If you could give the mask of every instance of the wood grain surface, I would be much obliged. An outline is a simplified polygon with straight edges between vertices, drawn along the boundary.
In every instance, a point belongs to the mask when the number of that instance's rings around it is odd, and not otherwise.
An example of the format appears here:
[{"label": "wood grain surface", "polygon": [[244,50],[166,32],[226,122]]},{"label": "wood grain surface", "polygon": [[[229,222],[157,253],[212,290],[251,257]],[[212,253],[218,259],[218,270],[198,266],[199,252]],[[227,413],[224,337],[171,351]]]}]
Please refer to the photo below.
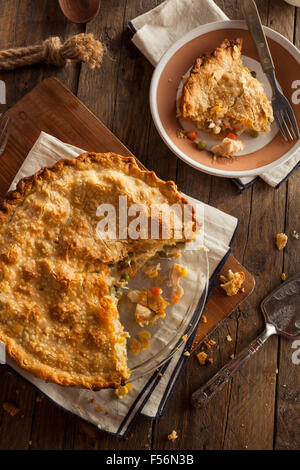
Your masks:
[{"label": "wood grain surface", "polygon": [[[85,65],[73,64],[64,69],[39,65],[1,74],[7,86],[8,106],[12,106],[38,83],[49,76],[58,77],[105,124],[146,167],[155,170],[162,179],[174,179],[182,191],[239,218],[241,222],[234,248],[234,256],[255,276],[256,288],[240,307],[213,332],[211,337],[218,343],[212,352],[214,364],[200,368],[196,358],[192,357],[169,403],[164,419],[154,422],[139,417],[133,426],[131,439],[126,440],[113,438],[69,415],[39,395],[31,386],[4,366],[0,366],[0,403],[13,400],[22,411],[13,418],[0,407],[0,449],[145,449],[145,445],[154,449],[300,449],[300,390],[299,366],[292,363],[292,342],[274,336],[266,344],[214,400],[207,408],[196,410],[189,406],[190,395],[235,354],[248,344],[264,328],[259,304],[267,294],[280,283],[280,277],[283,270],[289,278],[300,269],[300,241],[290,237],[293,230],[300,232],[300,172],[296,173],[276,191],[260,181],[240,196],[231,181],[199,173],[175,158],[162,142],[153,125],[149,109],[148,94],[153,68],[130,41],[131,36],[127,29],[127,21],[159,4],[160,0],[102,0],[99,15],[87,25],[73,25],[64,18],[55,0],[1,0],[0,49],[37,43],[51,35],[58,35],[65,39],[72,34],[85,31],[92,32],[105,43],[107,51],[100,71],[90,71]],[[257,4],[264,24],[276,30],[300,47],[300,11],[281,0],[257,0]],[[230,18],[239,20],[242,16],[239,0],[215,0]],[[0,190],[4,195],[3,181],[12,178],[20,163],[17,156],[13,165],[7,165],[0,159]],[[288,245],[283,252],[277,252],[274,242],[275,233],[286,231],[289,237]],[[167,436],[174,428],[180,436],[174,443],[168,441]],[[233,341],[227,341],[228,334]]]}]

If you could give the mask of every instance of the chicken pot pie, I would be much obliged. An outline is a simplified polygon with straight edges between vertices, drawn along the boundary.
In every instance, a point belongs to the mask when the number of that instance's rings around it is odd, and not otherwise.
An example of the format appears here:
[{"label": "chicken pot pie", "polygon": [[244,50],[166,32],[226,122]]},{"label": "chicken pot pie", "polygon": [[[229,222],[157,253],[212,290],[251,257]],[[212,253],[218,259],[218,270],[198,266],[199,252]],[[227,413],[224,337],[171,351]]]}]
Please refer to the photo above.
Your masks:
[{"label": "chicken pot pie", "polygon": [[[20,181],[15,191],[9,193],[0,207],[0,339],[6,346],[8,354],[23,368],[42,379],[66,386],[78,386],[92,389],[117,388],[130,374],[127,364],[126,334],[119,317],[117,305],[119,291],[143,264],[166,245],[176,245],[179,220],[173,215],[169,239],[148,239],[145,233],[138,239],[125,238],[124,233],[106,239],[96,230],[101,217],[97,211],[101,204],[112,205],[118,213],[119,196],[127,198],[128,205],[142,203],[147,221],[156,223],[162,230],[164,222],[160,213],[156,220],[150,210],[153,204],[163,204],[169,208],[175,203],[183,209],[189,203],[177,190],[175,183],[162,181],[152,172],[142,171],[132,157],[124,157],[112,153],[102,154],[88,153],[71,160],[65,159],[51,167],[45,168],[33,176]],[[193,212],[189,228],[194,232],[196,225]],[[120,226],[117,216],[117,231]],[[187,239],[183,234],[181,240]]]},{"label": "chicken pot pie", "polygon": [[273,120],[273,112],[271,104],[266,95],[263,86],[249,69],[243,66],[241,55],[242,39],[230,40],[225,39],[222,44],[211,53],[204,55],[196,60],[192,69],[184,84],[177,108],[177,113],[180,118],[192,120],[198,128],[214,135],[219,135],[223,137],[230,131],[238,135],[247,130],[255,132],[269,132],[270,124]]}]

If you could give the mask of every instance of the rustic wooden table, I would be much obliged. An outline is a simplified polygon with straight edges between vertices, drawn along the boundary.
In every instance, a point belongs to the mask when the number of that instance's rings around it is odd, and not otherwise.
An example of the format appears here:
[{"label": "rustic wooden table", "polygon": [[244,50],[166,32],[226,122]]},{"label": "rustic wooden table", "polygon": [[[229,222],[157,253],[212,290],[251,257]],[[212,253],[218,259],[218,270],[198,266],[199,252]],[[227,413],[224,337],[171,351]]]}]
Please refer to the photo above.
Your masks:
[{"label": "rustic wooden table", "polygon": [[[76,94],[125,144],[147,167],[156,171],[161,178],[175,179],[181,190],[239,218],[241,222],[233,253],[256,277],[256,290],[242,305],[213,335],[219,346],[214,355],[214,365],[201,368],[193,357],[169,402],[165,418],[155,422],[139,417],[132,428],[133,436],[127,440],[110,437],[61,410],[37,393],[34,388],[4,366],[0,366],[0,405],[7,401],[15,401],[22,411],[13,418],[0,407],[0,449],[146,449],[300,449],[300,366],[293,365],[291,342],[273,337],[206,409],[194,410],[189,404],[191,394],[212,375],[235,353],[248,344],[264,327],[259,306],[262,299],[280,283],[280,276],[283,271],[290,277],[300,268],[300,241],[290,237],[285,252],[278,252],[274,246],[274,234],[285,231],[289,236],[294,229],[300,231],[300,172],[296,173],[276,191],[260,181],[240,196],[231,181],[202,174],[176,159],[159,138],[151,119],[148,100],[148,90],[153,69],[131,42],[127,24],[129,20],[159,4],[160,0],[102,0],[99,16],[87,25],[76,25],[67,21],[62,14],[56,0],[0,0],[0,49],[37,43],[50,36],[57,35],[64,39],[79,32],[92,32],[105,43],[107,50],[101,70],[92,72],[84,65],[71,65],[62,71],[42,64],[0,75],[6,81],[8,106],[11,106],[40,81],[49,76],[56,76]],[[278,31],[300,47],[300,11],[281,0],[257,0],[263,23]],[[230,18],[237,19],[242,17],[239,0],[216,0]],[[180,438],[173,443],[167,440],[167,434],[176,429]],[[231,335],[232,343],[226,340],[227,335]]]}]

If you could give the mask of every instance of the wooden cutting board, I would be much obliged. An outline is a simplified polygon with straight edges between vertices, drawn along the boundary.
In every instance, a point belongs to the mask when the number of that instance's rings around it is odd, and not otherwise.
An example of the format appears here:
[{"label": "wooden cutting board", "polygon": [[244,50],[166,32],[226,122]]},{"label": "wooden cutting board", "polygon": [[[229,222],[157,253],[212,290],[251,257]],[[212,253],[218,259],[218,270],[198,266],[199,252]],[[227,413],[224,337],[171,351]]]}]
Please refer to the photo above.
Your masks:
[{"label": "wooden cutting board", "polygon": [[[43,81],[9,110],[7,114],[13,118],[14,124],[5,152],[0,158],[0,197],[4,196],[23,161],[42,131],[49,133],[63,141],[84,149],[90,151],[102,152],[111,151],[127,156],[132,154],[103,124],[100,120],[93,115],[79,99],[56,78],[50,78]],[[213,292],[205,312],[207,323],[201,322],[194,343],[194,348],[198,346],[206,336],[214,330],[253,290],[255,283],[253,276],[230,254],[225,264],[222,273],[232,268],[232,271],[245,271],[245,292],[229,298],[218,285]],[[142,163],[138,162],[142,168]]]}]

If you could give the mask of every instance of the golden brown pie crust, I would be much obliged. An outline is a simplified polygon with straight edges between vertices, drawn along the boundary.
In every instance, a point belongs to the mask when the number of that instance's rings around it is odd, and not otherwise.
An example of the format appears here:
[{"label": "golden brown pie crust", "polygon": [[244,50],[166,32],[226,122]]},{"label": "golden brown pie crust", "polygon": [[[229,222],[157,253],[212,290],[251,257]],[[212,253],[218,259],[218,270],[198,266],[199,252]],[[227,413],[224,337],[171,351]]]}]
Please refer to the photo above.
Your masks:
[{"label": "golden brown pie crust", "polygon": [[219,123],[222,129],[223,121],[228,121],[226,125],[233,128],[250,129],[262,132],[270,131],[270,123],[273,119],[272,107],[266,96],[262,85],[242,63],[241,56],[242,40],[238,38],[234,40],[225,39],[220,46],[210,53],[205,54],[196,59],[189,77],[186,79],[180,99],[178,112],[180,117],[194,121],[200,129],[209,132],[208,122]]},{"label": "golden brown pie crust", "polygon": [[[109,295],[108,287],[111,281],[107,263],[116,263],[133,250],[145,246],[145,241],[112,242],[108,247],[94,237],[96,207],[103,202],[116,203],[116,196],[121,193],[129,196],[132,202],[160,202],[188,204],[187,200],[178,192],[175,183],[171,181],[165,182],[158,178],[154,172],[142,171],[137,165],[133,157],[125,157],[112,153],[101,154],[85,153],[74,159],[64,159],[19,182],[15,191],[9,192],[0,206],[0,340],[5,343],[8,354],[24,369],[44,380],[67,386],[71,385],[94,389],[119,387],[129,376],[126,352],[126,335],[120,322],[114,298]],[[144,249],[154,253],[165,241],[150,241]]]}]

